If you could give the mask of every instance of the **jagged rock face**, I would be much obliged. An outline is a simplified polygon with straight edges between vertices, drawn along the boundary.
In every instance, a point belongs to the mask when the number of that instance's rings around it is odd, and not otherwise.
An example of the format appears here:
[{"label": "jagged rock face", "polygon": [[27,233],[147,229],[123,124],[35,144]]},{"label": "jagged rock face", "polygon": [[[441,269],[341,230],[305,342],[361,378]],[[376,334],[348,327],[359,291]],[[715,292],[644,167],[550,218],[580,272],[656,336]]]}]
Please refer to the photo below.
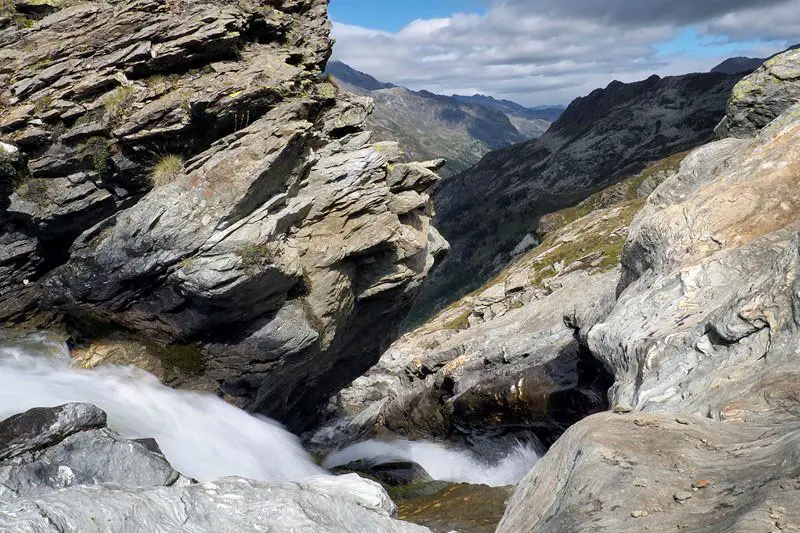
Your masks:
[{"label": "jagged rock face", "polygon": [[0,529],[5,532],[65,533],[102,530],[139,532],[168,531],[237,533],[268,530],[348,533],[359,530],[398,533],[427,532],[426,528],[391,519],[397,508],[379,484],[351,475],[339,477],[319,476],[297,483],[265,483],[233,477],[201,484],[182,476],[171,467],[152,440],[136,441],[126,440],[106,428],[106,414],[91,404],[70,404],[59,407],[34,409],[0,423]]},{"label": "jagged rock face", "polygon": [[5,154],[2,204],[0,264],[6,276],[0,289],[1,318],[17,320],[51,306],[81,322],[112,324],[156,342],[203,346],[206,374],[242,406],[282,419],[296,427],[306,423],[320,400],[373,364],[439,255],[447,246],[429,222],[433,214],[429,194],[441,162],[394,164],[401,152],[394,143],[372,143],[363,126],[372,104],[366,99],[337,94],[335,87],[318,81],[331,47],[325,0],[267,2],[116,1],[71,4],[24,29],[12,27],[0,31],[1,129],[6,143],[28,161],[23,169]]},{"label": "jagged rock face", "polygon": [[733,92],[728,105],[728,113],[718,130],[719,135],[741,138],[753,137],[763,128],[800,99],[800,48],[770,58],[765,64],[738,84]]},{"label": "jagged rock face", "polygon": [[725,106],[733,86],[741,75],[693,74],[661,79],[655,76],[645,81],[631,84],[613,83],[573,102],[540,139],[490,153],[475,167],[442,183],[435,195],[440,230],[453,247],[450,256],[428,282],[413,312],[413,319],[421,321],[454,299],[477,287],[508,263],[514,250],[527,234],[536,234],[538,220],[542,215],[573,205],[593,193],[640,171],[648,164],[712,140],[714,128],[725,114]]},{"label": "jagged rock face", "polygon": [[[797,259],[796,235],[800,197],[800,106],[795,106],[751,141],[730,139],[713,143],[692,153],[683,163],[680,173],[658,188],[631,227],[630,237],[623,253],[622,288],[627,287],[610,316],[589,333],[589,348],[616,370],[617,382],[611,392],[614,402],[655,411],[691,410],[719,418],[733,399],[745,397],[746,390],[784,365],[794,367],[795,352],[782,349],[779,342],[783,334],[794,335],[793,286]],[[765,367],[756,362],[769,353],[769,365]]]},{"label": "jagged rock face", "polygon": [[[312,442],[327,448],[369,435],[396,434],[414,438],[460,438],[481,435],[503,436],[535,434],[542,444],[549,447],[567,427],[590,413],[606,409],[605,393],[612,381],[604,368],[579,344],[593,324],[605,317],[613,306],[619,274],[619,254],[633,216],[644,202],[635,196],[640,182],[666,171],[658,164],[655,170],[593,197],[601,206],[574,221],[564,220],[541,245],[519,258],[484,288],[460,300],[435,318],[396,341],[375,367],[333,398],[333,419],[315,434]],[[568,219],[588,207],[580,206],[553,218]],[[612,205],[601,207],[608,200]]]},{"label": "jagged rock face", "polygon": [[[635,411],[623,417],[604,415],[585,420],[570,430],[519,486],[499,531],[641,531],[644,526],[677,527],[689,531],[751,531],[798,527],[797,452],[800,405],[797,345],[800,340],[798,270],[800,266],[800,216],[800,106],[797,102],[752,139],[723,139],[696,150],[685,159],[678,174],[661,184],[634,221],[622,257],[621,295],[610,313],[597,324],[584,323],[589,332],[582,341],[616,376],[608,395],[617,412]],[[770,90],[759,91],[769,101]]]},{"label": "jagged rock face", "polygon": [[616,297],[620,257],[632,220],[654,188],[678,172],[687,153],[678,153],[654,164],[641,173],[597,193],[573,207],[553,213],[542,219],[545,237],[541,243],[536,242],[483,287],[455,303],[429,321],[397,340],[372,369],[332,398],[330,419],[313,437],[312,442],[323,447],[336,446],[364,436],[390,432],[418,438],[456,438],[484,434],[501,435],[534,433],[546,448],[570,425],[589,414],[606,408],[606,392],[614,380],[586,348],[588,331],[612,310]]}]

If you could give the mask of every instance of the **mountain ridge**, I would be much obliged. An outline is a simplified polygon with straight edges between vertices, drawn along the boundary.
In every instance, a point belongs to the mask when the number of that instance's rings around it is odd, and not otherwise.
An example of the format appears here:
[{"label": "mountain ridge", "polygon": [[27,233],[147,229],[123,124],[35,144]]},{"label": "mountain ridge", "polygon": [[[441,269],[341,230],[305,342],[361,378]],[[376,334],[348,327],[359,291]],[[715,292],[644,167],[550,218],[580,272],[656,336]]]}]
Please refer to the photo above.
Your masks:
[{"label": "mountain ridge", "polygon": [[439,229],[452,246],[444,267],[433,272],[416,303],[411,320],[418,321],[479,286],[511,258],[509,254],[522,242],[536,235],[539,216],[574,204],[612,183],[641,171],[647,164],[700,145],[714,137],[714,129],[723,117],[731,90],[741,76],[712,73],[697,73],[663,78],[654,75],[645,80],[627,84],[617,81],[574,100],[542,137],[489,153],[474,167],[441,183],[435,194]]},{"label": "mountain ridge", "polygon": [[530,109],[515,103],[481,96],[467,97],[441,95],[425,90],[414,91],[404,87],[382,82],[339,61],[330,61],[325,72],[344,90],[373,99],[375,107],[366,124],[377,136],[401,142],[409,159],[422,160],[445,158],[449,164],[438,172],[444,177],[449,177],[467,169],[479,161],[482,156],[492,150],[519,143],[543,135],[552,121],[541,117],[554,117],[560,109],[549,107],[543,110]]}]

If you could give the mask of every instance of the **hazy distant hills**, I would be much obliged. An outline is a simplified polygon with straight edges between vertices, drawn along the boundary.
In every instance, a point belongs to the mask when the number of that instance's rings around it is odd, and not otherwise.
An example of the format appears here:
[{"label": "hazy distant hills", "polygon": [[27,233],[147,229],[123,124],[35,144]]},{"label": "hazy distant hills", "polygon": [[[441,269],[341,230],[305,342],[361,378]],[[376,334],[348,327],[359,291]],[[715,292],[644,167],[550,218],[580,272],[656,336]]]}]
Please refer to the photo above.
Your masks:
[{"label": "hazy distant hills", "polygon": [[369,96],[375,100],[375,109],[367,124],[379,138],[399,141],[410,159],[421,160],[443,157],[448,160],[448,165],[440,172],[447,178],[475,165],[487,152],[540,137],[565,108],[558,106],[527,108],[513,102],[480,95],[470,96],[444,96],[425,91],[414,91],[377,80],[338,61],[330,61],[325,72],[333,77],[344,90]]}]

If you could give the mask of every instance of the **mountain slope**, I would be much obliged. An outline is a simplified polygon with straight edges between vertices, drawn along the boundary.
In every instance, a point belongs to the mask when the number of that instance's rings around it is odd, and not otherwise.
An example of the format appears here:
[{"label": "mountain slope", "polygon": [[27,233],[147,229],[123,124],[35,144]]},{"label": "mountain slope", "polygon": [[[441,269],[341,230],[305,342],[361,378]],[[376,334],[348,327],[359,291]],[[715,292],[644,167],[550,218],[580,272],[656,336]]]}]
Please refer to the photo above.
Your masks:
[{"label": "mountain slope", "polygon": [[401,142],[409,159],[422,160],[445,158],[449,163],[439,172],[445,177],[452,176],[474,165],[489,151],[541,136],[552,123],[541,116],[552,117],[556,111],[549,108],[543,111],[530,110],[512,102],[499,101],[485,97],[449,97],[425,91],[414,91],[381,82],[340,62],[330,61],[326,71],[341,88],[353,93],[371,97],[376,105],[366,124],[379,137]]},{"label": "mountain slope", "polygon": [[753,71],[760,67],[765,61],[765,59],[761,58],[739,57],[735,57],[726,60],[710,70],[712,73],[733,74],[744,73],[748,73]]},{"label": "mountain slope", "polygon": [[692,74],[684,76],[663,78],[655,76],[641,82],[626,84],[617,81],[582,98],[576,99],[542,138],[490,153],[475,167],[441,184],[435,198],[440,229],[453,246],[444,266],[433,274],[416,305],[414,318],[423,319],[455,298],[475,288],[510,260],[512,251],[530,234],[536,234],[538,220],[542,215],[576,203],[599,189],[642,170],[646,164],[706,142],[713,137],[713,129],[724,115],[728,96],[740,76],[719,74]]},{"label": "mountain slope", "polygon": [[528,108],[508,100],[499,100],[489,96],[476,94],[472,96],[453,95],[453,98],[461,102],[479,104],[499,110],[506,114],[511,122],[526,139],[532,139],[540,137],[563,112],[566,106],[541,106],[533,108]]},{"label": "mountain slope", "polygon": [[332,76],[341,82],[361,88],[368,91],[373,91],[395,87],[394,84],[382,82],[367,74],[359,71],[339,61],[333,60],[328,62],[325,71],[328,75]]}]

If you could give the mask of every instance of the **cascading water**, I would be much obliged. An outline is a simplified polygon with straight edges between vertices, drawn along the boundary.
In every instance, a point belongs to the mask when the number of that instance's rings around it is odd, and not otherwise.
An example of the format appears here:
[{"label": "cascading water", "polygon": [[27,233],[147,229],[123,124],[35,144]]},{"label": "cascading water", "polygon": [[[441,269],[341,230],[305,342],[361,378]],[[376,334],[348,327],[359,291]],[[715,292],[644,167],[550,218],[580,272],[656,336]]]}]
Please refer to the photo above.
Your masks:
[{"label": "cascading water", "polygon": [[[37,407],[47,407],[73,402],[93,403],[107,412],[109,427],[128,438],[154,437],[170,463],[183,474],[204,481],[234,475],[265,481],[294,480],[325,473],[302,447],[299,439],[271,420],[252,416],[212,395],[171,389],[161,384],[154,376],[133,367],[103,367],[91,370],[74,369],[66,346],[43,335],[0,337],[0,419]],[[390,442],[366,441],[340,450],[326,457],[325,467],[330,468],[361,459],[379,461],[409,460],[420,464],[434,479],[497,486],[516,484],[539,459],[533,446],[518,446],[499,461],[489,462],[466,450],[455,450],[437,443],[398,441]]]},{"label": "cascading water", "polygon": [[143,371],[127,367],[110,367],[87,370],[72,369],[66,347],[43,336],[37,335],[4,340],[0,339],[0,419],[37,407],[47,407],[73,402],[93,403],[107,412],[109,427],[128,438],[154,437],[172,466],[184,474],[203,481],[234,475],[265,481],[294,480],[324,473],[301,446],[299,439],[271,420],[256,418],[212,395],[173,390],[159,383],[157,379]]},{"label": "cascading water", "polygon": [[490,462],[469,451],[450,449],[438,443],[402,441],[386,442],[371,440],[352,445],[331,454],[324,460],[324,467],[331,468],[360,460],[375,463],[397,461],[412,461],[420,465],[435,479],[463,483],[483,484],[491,486],[502,486],[516,484],[523,478],[538,460],[538,454],[532,445],[519,444],[498,461]]}]

